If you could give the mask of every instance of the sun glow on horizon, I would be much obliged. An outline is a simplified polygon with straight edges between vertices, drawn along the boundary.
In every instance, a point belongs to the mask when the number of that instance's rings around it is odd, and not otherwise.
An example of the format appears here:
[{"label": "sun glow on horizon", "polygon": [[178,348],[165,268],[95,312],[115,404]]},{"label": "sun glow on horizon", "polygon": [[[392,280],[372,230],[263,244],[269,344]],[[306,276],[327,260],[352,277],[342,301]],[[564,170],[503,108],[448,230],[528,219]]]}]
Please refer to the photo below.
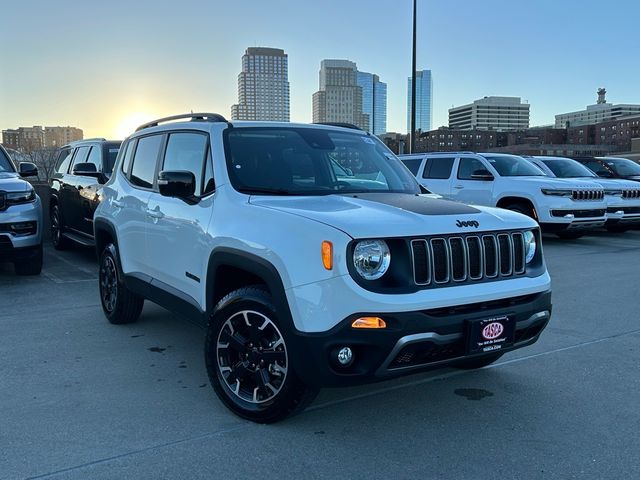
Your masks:
[{"label": "sun glow on horizon", "polygon": [[117,122],[114,131],[116,138],[122,140],[132,134],[138,126],[155,118],[157,118],[157,115],[141,112],[137,112],[121,117]]}]

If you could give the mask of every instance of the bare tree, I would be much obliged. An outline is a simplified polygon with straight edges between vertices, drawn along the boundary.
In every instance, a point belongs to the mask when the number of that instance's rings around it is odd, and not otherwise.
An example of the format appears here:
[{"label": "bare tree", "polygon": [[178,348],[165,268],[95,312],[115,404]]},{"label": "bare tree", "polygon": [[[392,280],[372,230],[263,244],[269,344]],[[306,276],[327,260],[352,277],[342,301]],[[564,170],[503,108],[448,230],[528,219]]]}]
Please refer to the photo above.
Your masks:
[{"label": "bare tree", "polygon": [[38,168],[38,180],[48,182],[55,171],[57,155],[57,149],[53,147],[42,148],[33,150],[23,153],[25,160],[34,163]]}]

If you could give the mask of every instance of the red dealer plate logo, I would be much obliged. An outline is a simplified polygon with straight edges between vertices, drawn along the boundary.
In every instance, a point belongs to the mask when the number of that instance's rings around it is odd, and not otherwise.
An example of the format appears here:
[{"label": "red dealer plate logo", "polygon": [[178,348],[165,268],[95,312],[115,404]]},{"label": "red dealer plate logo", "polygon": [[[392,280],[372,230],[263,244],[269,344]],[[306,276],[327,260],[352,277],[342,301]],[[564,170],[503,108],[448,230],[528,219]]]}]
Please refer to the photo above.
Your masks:
[{"label": "red dealer plate logo", "polygon": [[492,322],[484,327],[482,330],[482,337],[488,340],[492,340],[498,338],[503,333],[504,329],[503,324],[499,322]]}]

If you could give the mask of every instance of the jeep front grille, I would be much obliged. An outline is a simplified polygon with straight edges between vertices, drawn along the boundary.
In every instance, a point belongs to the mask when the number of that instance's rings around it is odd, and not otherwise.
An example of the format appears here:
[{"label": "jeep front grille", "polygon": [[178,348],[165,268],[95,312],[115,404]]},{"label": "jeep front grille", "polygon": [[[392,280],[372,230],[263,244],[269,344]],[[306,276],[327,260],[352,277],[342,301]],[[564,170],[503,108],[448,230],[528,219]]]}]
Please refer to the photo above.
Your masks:
[{"label": "jeep front grille", "polygon": [[444,286],[469,281],[479,281],[501,277],[510,277],[523,274],[526,270],[524,237],[521,232],[506,232],[494,234],[474,234],[411,240],[411,244],[414,284],[421,285]]},{"label": "jeep front grille", "polygon": [[0,192],[0,211],[2,211],[5,209],[6,205],[6,196],[4,192]]},{"label": "jeep front grille", "polygon": [[630,190],[623,190],[622,194],[622,198],[627,199],[633,199],[640,198],[640,189],[634,189]]},{"label": "jeep front grille", "polygon": [[604,190],[572,190],[572,200],[587,201],[600,200],[604,198]]}]

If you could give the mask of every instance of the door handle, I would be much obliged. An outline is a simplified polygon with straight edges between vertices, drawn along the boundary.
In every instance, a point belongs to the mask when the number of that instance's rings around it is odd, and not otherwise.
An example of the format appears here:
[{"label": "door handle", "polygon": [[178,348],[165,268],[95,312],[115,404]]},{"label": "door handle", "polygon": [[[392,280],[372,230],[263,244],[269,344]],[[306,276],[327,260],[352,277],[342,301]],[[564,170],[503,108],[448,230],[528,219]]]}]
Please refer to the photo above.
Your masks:
[{"label": "door handle", "polygon": [[164,215],[160,210],[150,209],[146,209],[146,212],[148,216],[154,219],[160,219],[164,217]]},{"label": "door handle", "polygon": [[455,185],[454,188],[457,189],[462,189],[465,187],[462,185]]},{"label": "door handle", "polygon": [[116,208],[122,208],[124,207],[124,203],[117,200],[112,200],[112,205]]}]

